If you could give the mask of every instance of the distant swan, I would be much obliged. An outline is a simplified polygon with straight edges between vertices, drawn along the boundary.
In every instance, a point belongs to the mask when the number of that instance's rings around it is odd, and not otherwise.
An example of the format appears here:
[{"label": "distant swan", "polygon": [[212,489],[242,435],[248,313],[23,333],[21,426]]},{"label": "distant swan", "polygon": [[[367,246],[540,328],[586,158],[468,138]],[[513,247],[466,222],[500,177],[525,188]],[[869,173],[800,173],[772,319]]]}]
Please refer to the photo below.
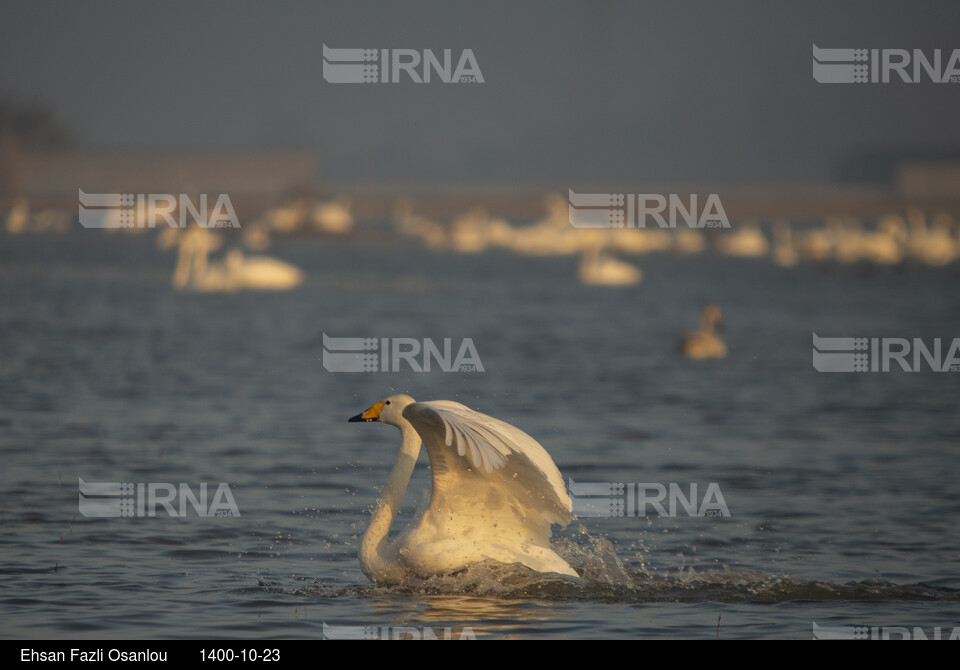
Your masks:
[{"label": "distant swan", "polygon": [[298,268],[279,260],[265,256],[245,256],[240,249],[231,249],[223,261],[209,262],[208,258],[209,252],[219,247],[223,239],[204,228],[192,228],[182,233],[177,228],[162,233],[158,243],[161,248],[178,245],[178,261],[172,281],[174,288],[198,292],[230,292],[242,290],[287,290],[302,283],[303,274]]},{"label": "distant swan", "polygon": [[240,249],[232,249],[226,254],[225,267],[229,280],[239,289],[270,290],[284,290],[296,287],[302,282],[303,274],[299,269],[285,262],[266,256],[245,256]]},{"label": "distant swan", "polygon": [[716,326],[722,323],[722,313],[719,307],[715,305],[709,305],[703,309],[701,317],[701,326],[700,330],[689,333],[684,336],[681,343],[682,351],[687,357],[696,359],[713,358],[724,358],[727,354],[727,348],[723,340],[716,332]]},{"label": "distant swan", "polygon": [[634,266],[607,255],[597,246],[593,246],[583,251],[579,273],[580,280],[583,284],[592,285],[635,285],[642,281],[642,271]]},{"label": "distant swan", "polygon": [[929,229],[922,211],[913,209],[908,213],[911,229],[908,244],[910,254],[913,259],[931,266],[940,266],[948,264],[957,258],[958,252],[957,244],[951,234],[952,218],[943,212],[934,217],[932,225]]},{"label": "distant swan", "polygon": [[334,201],[319,203],[313,208],[312,217],[315,228],[323,232],[341,234],[350,232],[353,227],[354,221],[351,211],[352,199],[348,196],[340,196]]},{"label": "distant swan", "polygon": [[720,252],[728,255],[744,257],[756,257],[768,255],[769,249],[769,243],[755,222],[745,222],[737,230],[729,231],[724,231],[716,236],[716,247]]},{"label": "distant swan", "polygon": [[[453,572],[474,563],[490,560],[505,564],[518,563],[536,571],[577,577],[577,573],[551,548],[551,524],[565,526],[570,522],[572,506],[560,473],[550,456],[538,442],[516,427],[452,401],[417,402],[408,395],[393,395],[351,418],[349,422],[379,422],[399,427],[402,439],[399,454],[361,542],[359,559],[364,574],[376,584],[394,584],[410,576],[424,577]],[[402,500],[423,443],[431,463],[432,490],[429,505],[414,523],[393,541],[388,541],[388,531]]]},{"label": "distant swan", "polygon": [[790,223],[783,220],[774,221],[773,228],[773,235],[774,239],[773,256],[774,262],[781,267],[792,267],[796,265],[798,261],[798,255],[793,245]]}]

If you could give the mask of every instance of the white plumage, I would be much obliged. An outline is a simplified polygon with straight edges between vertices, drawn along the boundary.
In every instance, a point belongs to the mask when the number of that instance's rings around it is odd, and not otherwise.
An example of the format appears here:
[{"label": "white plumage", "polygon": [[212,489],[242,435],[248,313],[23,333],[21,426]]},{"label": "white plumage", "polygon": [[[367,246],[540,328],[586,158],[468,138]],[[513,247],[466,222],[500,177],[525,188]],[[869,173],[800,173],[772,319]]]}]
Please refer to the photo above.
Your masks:
[{"label": "white plumage", "polygon": [[[571,519],[571,504],[560,473],[549,454],[535,439],[516,427],[452,401],[415,402],[410,396],[398,395],[380,402],[350,421],[378,421],[399,427],[402,435],[401,450],[361,544],[360,561],[365,574],[377,583],[394,583],[412,574],[423,577],[455,571],[473,563],[489,560],[505,563],[520,563],[534,570],[576,576],[569,564],[553,551],[550,542],[552,524],[567,525]],[[422,442],[429,454],[432,476],[432,490],[429,504],[412,526],[390,543],[386,536],[408,483]]]}]

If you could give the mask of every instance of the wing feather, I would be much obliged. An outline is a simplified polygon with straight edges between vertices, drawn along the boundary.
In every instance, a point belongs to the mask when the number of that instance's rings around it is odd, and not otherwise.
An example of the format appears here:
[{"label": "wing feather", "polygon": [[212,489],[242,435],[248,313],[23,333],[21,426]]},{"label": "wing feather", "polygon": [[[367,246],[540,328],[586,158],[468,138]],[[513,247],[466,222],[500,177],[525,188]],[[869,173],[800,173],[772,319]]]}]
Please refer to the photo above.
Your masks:
[{"label": "wing feather", "polygon": [[[550,523],[569,524],[572,506],[561,475],[549,454],[535,439],[516,427],[452,401],[415,402],[404,409],[403,415],[420,434],[431,460],[434,494],[454,491],[461,501],[473,491],[476,505],[485,505],[492,492],[509,499],[509,512],[548,536]],[[479,480],[475,473],[484,475]]]}]

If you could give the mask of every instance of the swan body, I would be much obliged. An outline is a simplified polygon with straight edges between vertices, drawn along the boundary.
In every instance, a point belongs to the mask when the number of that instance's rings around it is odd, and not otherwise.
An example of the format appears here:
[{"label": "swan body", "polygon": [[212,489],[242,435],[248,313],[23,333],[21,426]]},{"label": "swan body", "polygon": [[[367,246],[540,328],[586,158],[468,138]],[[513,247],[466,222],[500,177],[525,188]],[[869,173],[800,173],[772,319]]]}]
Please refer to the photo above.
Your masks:
[{"label": "swan body", "polygon": [[834,260],[844,263],[868,262],[881,265],[893,265],[901,262],[904,257],[904,241],[907,233],[899,216],[884,217],[878,224],[875,231],[865,231],[858,220],[848,219],[835,224],[835,243],[833,251]]},{"label": "swan body", "polygon": [[[401,429],[401,450],[360,545],[360,564],[365,575],[377,584],[397,583],[409,576],[425,577],[453,572],[474,563],[490,560],[502,563],[519,563],[535,571],[577,576],[569,564],[550,547],[551,524],[568,525],[572,508],[561,474],[547,452],[536,440],[514,426],[451,401],[417,402],[407,395],[394,395],[351,418],[350,422],[383,422]],[[431,462],[432,488],[429,504],[414,523],[391,542],[387,536],[423,444]]]},{"label": "swan body", "polygon": [[733,256],[748,257],[758,257],[767,255],[769,251],[769,243],[755,222],[746,222],[738,230],[727,232],[717,237],[716,242],[717,249],[722,253]]},{"label": "swan body", "polygon": [[482,208],[476,208],[466,212],[455,219],[451,224],[449,237],[450,247],[455,251],[461,253],[478,253],[484,251],[491,246],[509,247],[515,234],[511,225],[503,219],[490,217],[486,209]]},{"label": "swan body", "polygon": [[583,253],[579,270],[579,278],[582,283],[588,285],[634,285],[641,282],[643,275],[641,270],[630,264],[607,255],[598,247],[587,248]]},{"label": "swan body", "polygon": [[225,264],[225,272],[229,281],[236,289],[272,290],[286,290],[296,287],[302,282],[303,274],[298,268],[277,259],[265,256],[246,256],[238,249],[232,249],[228,252]]},{"label": "swan body", "polygon": [[176,289],[198,292],[230,292],[242,290],[284,290],[293,288],[302,282],[303,274],[298,268],[282,261],[266,256],[245,256],[240,249],[231,249],[223,261],[209,262],[208,254],[222,245],[222,237],[204,228],[191,228],[184,232],[174,229],[164,230],[158,239],[159,248],[178,247],[178,260],[172,282]]},{"label": "swan body", "polygon": [[717,358],[727,357],[727,348],[723,340],[716,332],[716,326],[722,323],[722,311],[715,305],[708,305],[702,312],[700,330],[686,334],[682,340],[681,345],[682,351],[687,357],[696,359]]},{"label": "swan body", "polygon": [[351,198],[347,196],[340,196],[334,201],[317,204],[313,209],[312,217],[315,227],[320,231],[339,234],[347,233],[352,230],[354,221],[351,211]]}]

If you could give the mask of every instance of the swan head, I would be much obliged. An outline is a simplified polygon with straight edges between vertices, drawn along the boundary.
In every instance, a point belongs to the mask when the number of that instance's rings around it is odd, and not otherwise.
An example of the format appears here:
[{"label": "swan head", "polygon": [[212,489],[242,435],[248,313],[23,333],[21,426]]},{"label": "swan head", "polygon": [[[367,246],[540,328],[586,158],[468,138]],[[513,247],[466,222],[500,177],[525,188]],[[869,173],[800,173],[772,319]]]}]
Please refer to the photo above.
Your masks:
[{"label": "swan head", "polygon": [[350,418],[348,422],[379,422],[399,427],[404,420],[402,411],[409,405],[415,402],[413,398],[404,394],[397,394],[389,397],[373,405],[361,413]]},{"label": "swan head", "polygon": [[724,324],[722,311],[721,311],[720,307],[714,304],[709,304],[703,308],[701,319],[705,328],[717,328],[722,330]]}]

